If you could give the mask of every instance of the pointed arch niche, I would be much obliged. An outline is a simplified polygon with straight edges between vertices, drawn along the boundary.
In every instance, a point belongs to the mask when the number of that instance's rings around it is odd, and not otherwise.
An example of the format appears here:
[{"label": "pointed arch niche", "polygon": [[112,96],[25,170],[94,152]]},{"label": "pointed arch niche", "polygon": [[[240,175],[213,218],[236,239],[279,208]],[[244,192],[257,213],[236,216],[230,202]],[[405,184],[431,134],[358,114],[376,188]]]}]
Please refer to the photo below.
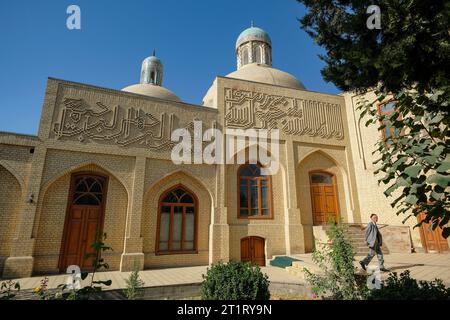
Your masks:
[{"label": "pointed arch niche", "polygon": [[65,226],[71,205],[76,198],[70,187],[75,175],[82,174],[87,177],[90,175],[108,178],[105,192],[104,212],[102,232],[107,233],[107,244],[114,250],[104,254],[104,258],[110,266],[110,270],[118,270],[120,265],[120,259],[123,249],[128,200],[128,192],[122,183],[110,172],[99,165],[91,163],[67,170],[63,170],[60,176],[56,177],[43,187],[41,194],[42,199],[38,208],[34,231],[35,238],[34,273],[56,273],[61,271],[61,256],[64,252]]},{"label": "pointed arch niche", "polygon": [[[344,222],[348,222],[347,212],[346,195],[348,188],[345,187],[345,178],[340,167],[332,157],[322,150],[317,150],[304,157],[297,166],[296,174],[297,186],[297,196],[302,218],[302,223],[306,225],[322,224],[328,218],[326,213],[328,210],[331,216],[334,211],[337,218]],[[323,202],[324,207],[329,206],[326,210],[319,207],[323,204],[319,202]],[[318,213],[315,218],[314,212]]]},{"label": "pointed arch niche", "polygon": [[[141,232],[143,238],[144,268],[183,266],[208,265],[209,261],[209,230],[211,221],[212,209],[212,201],[211,194],[207,188],[199,181],[191,175],[183,171],[176,171],[167,175],[154,183],[146,190],[144,195],[142,225]],[[194,208],[195,232],[195,238],[191,244],[191,237],[181,234],[185,241],[183,245],[187,250],[183,251],[180,244],[180,250],[174,250],[179,247],[178,240],[174,242],[174,233],[169,230],[167,248],[165,238],[161,242],[161,235],[162,215],[160,214],[162,209],[166,210],[166,217],[170,221],[175,222],[176,207]],[[190,209],[182,209],[181,214],[187,214]],[[184,190],[183,194],[176,190]],[[175,196],[171,191],[176,191]],[[184,193],[189,197],[184,197]],[[177,203],[182,204],[177,207]],[[190,244],[194,245],[193,249]]]}]

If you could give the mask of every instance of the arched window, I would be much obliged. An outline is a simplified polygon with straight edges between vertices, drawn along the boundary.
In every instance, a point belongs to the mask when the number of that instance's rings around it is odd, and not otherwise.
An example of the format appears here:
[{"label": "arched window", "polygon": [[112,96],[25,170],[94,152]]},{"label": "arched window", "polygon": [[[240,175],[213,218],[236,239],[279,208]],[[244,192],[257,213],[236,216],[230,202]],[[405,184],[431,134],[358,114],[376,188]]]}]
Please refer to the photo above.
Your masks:
[{"label": "arched window", "polygon": [[260,165],[254,164],[248,164],[241,166],[238,172],[239,190],[239,195],[238,218],[272,218],[273,215],[272,210],[272,195],[271,176],[266,176],[261,174],[261,169]]},{"label": "arched window", "polygon": [[103,199],[104,187],[106,182],[106,178],[101,176],[89,175],[77,175],[74,179],[73,197],[72,204],[77,205],[94,205],[98,206],[102,204]]},{"label": "arched window", "polygon": [[270,50],[267,46],[265,49],[265,59],[264,63],[270,66],[271,65],[270,56]]},{"label": "arched window", "polygon": [[166,192],[161,198],[159,205],[158,230],[156,248],[156,253],[162,254],[169,253],[177,253],[196,252],[196,222],[197,202],[194,196],[182,186],[178,186]]},{"label": "arched window", "polygon": [[155,78],[155,73],[153,70],[150,75],[150,83],[154,84],[156,83]]},{"label": "arched window", "polygon": [[254,48],[253,55],[254,59],[253,63],[254,62],[261,64],[262,62],[262,50],[260,45],[256,45]]},{"label": "arched window", "polygon": [[242,66],[248,64],[249,62],[249,51],[247,47],[244,47],[241,52],[241,59],[242,63],[241,64]]}]

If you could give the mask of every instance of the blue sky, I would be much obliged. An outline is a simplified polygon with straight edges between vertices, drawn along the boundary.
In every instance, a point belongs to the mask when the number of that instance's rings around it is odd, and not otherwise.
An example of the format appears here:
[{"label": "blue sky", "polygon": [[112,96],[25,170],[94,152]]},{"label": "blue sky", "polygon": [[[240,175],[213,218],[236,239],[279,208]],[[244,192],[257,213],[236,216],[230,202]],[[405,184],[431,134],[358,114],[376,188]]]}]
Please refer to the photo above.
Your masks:
[{"label": "blue sky", "polygon": [[[289,72],[302,81],[309,90],[331,93],[339,93],[334,85],[323,80],[319,71],[324,65],[317,55],[323,52],[299,26],[297,19],[304,14],[305,8],[294,0],[130,0],[126,1],[112,0],[38,0],[0,0],[0,130],[28,134],[37,134],[47,77],[52,77],[115,89],[139,82],[141,61],[156,49],[157,55],[164,63],[164,86],[175,92],[185,102],[199,104],[216,75],[226,75],[236,69],[234,46],[238,34],[249,26],[251,21],[268,32],[272,39],[274,67]],[[66,28],[67,8],[71,3],[81,7],[81,30],[70,30]]]}]

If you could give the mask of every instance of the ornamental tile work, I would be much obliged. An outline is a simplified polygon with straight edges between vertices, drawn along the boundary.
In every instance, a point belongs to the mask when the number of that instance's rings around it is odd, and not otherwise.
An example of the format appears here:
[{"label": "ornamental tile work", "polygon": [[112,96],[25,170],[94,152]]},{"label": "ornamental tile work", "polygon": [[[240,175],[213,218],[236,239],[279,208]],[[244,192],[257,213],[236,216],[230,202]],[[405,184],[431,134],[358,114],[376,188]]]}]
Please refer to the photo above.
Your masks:
[{"label": "ornamental tile work", "polygon": [[340,140],[344,138],[343,120],[341,111],[342,106],[338,104],[323,102],[319,100],[309,100],[290,97],[229,88],[225,88],[226,126],[245,129],[251,128],[256,129],[260,128],[265,129],[279,129],[286,134],[291,135],[307,135],[312,137],[331,138]]}]

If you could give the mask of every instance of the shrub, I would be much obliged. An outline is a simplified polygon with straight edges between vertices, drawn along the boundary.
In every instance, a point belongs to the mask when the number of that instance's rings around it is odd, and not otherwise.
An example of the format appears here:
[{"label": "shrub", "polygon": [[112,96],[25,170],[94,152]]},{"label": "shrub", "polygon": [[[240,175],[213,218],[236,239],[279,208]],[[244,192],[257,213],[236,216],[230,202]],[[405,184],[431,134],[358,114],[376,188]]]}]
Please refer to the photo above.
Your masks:
[{"label": "shrub", "polygon": [[135,268],[135,270],[131,273],[129,277],[126,281],[126,288],[124,291],[124,293],[128,300],[135,300],[141,296],[142,292],[142,288],[145,282],[141,280],[139,276],[139,272],[137,268]]},{"label": "shrub", "polygon": [[354,260],[355,252],[347,236],[347,230],[345,226],[331,222],[327,231],[329,242],[314,251],[312,256],[314,263],[323,271],[319,274],[314,274],[306,268],[303,269],[306,274],[306,279],[312,286],[313,293],[320,297],[343,300],[348,300],[363,299],[367,292],[366,275],[356,275],[356,269],[354,265]]},{"label": "shrub", "polygon": [[390,274],[386,280],[381,283],[380,289],[375,289],[371,290],[368,299],[373,300],[450,300],[450,288],[447,289],[440,278],[433,281],[418,281],[415,279],[410,277],[410,271],[406,270],[400,274],[400,278],[395,272]]},{"label": "shrub", "polygon": [[249,263],[237,262],[230,262],[225,264],[220,262],[207,269],[207,274],[203,276],[203,281],[201,289],[202,299],[207,300],[268,300],[270,297],[268,276],[262,273],[259,267]]}]

